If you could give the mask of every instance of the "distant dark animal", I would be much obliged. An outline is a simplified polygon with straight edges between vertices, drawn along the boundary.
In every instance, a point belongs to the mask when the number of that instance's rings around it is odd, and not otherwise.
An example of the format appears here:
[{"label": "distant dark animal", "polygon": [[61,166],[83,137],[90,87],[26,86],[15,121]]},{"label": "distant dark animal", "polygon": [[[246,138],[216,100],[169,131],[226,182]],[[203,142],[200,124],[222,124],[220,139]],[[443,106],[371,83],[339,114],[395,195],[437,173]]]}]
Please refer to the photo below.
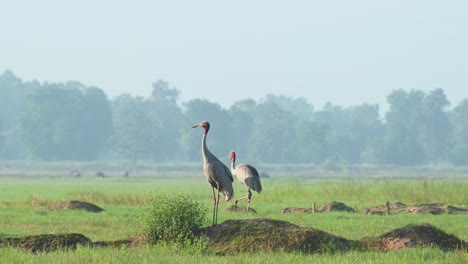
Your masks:
[{"label": "distant dark animal", "polygon": [[[232,184],[233,180],[233,177],[228,167],[221,162],[218,158],[209,151],[206,145],[206,139],[208,132],[210,128],[210,122],[204,121],[199,124],[193,126],[192,128],[200,127],[204,128],[204,133],[202,137],[202,145],[203,167],[204,175],[207,180],[212,188],[213,199],[214,203],[213,214],[213,226],[217,224],[218,206],[219,204],[220,192],[225,196],[226,201],[230,201],[234,195],[234,192]],[[217,191],[217,197],[215,194],[215,188]]]},{"label": "distant dark animal", "polygon": [[104,178],[105,176],[103,172],[101,171],[96,171],[95,174],[96,178]]},{"label": "distant dark animal", "polygon": [[71,170],[71,175],[75,177],[80,177],[81,175],[79,171],[77,170],[73,170],[72,172]]},{"label": "distant dark animal", "polygon": [[129,172],[126,170],[124,171],[122,171],[121,174],[122,177],[128,177],[129,176]]},{"label": "distant dark animal", "polygon": [[247,199],[248,203],[247,204],[247,213],[248,213],[250,205],[252,194],[251,189],[259,193],[262,191],[262,187],[260,179],[259,174],[256,168],[248,164],[241,163],[236,166],[235,161],[236,163],[236,154],[233,150],[230,154],[231,166],[231,170],[232,174],[236,176],[239,181],[246,186],[248,192],[247,196],[240,198],[235,201],[235,205],[237,206],[238,201],[243,199]]}]

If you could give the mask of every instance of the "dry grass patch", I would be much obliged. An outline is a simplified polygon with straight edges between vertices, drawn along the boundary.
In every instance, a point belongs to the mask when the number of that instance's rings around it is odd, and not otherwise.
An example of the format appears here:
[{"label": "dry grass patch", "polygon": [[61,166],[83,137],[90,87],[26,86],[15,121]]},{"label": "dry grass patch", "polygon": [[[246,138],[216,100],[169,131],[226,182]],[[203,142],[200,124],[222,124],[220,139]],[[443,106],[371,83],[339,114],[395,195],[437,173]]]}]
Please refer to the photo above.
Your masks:
[{"label": "dry grass patch", "polygon": [[85,210],[89,212],[101,212],[105,210],[102,208],[91,203],[86,202],[82,201],[72,200],[67,200],[63,201],[57,201],[50,204],[49,204],[47,209],[50,211],[61,210],[73,210],[78,209]]}]

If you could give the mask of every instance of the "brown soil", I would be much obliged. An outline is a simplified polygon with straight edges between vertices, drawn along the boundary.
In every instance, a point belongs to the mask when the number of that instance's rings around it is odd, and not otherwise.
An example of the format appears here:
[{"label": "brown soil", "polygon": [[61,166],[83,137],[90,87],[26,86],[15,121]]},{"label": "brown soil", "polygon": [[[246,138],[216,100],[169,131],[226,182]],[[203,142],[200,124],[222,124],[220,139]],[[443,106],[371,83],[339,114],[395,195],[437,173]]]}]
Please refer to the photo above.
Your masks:
[{"label": "brown soil", "polygon": [[[224,209],[224,211],[229,212],[235,212],[246,213],[247,209],[245,206],[245,208],[236,206],[234,205],[232,205]],[[256,214],[257,212],[254,208],[250,207],[249,208],[249,213],[253,213]]]},{"label": "brown soil", "polygon": [[129,246],[127,247],[137,246],[146,243],[142,237],[138,237],[113,241],[102,241],[94,242],[82,234],[71,233],[69,234],[48,234],[18,237],[0,237],[0,248],[9,246],[12,247],[16,247],[28,252],[35,253],[48,252],[60,249],[76,249],[78,245],[96,247],[110,247],[119,248],[123,246]]},{"label": "brown soil", "polygon": [[[452,250],[463,250],[468,252],[468,243],[458,238],[428,224],[410,225],[396,229],[374,238],[366,238],[358,241],[350,240],[319,230],[311,228],[305,228],[283,221],[261,218],[260,219],[228,220],[218,225],[201,229],[197,235],[207,236],[210,249],[217,254],[234,254],[242,252],[279,252],[324,253],[331,253],[339,251],[355,250],[366,251],[385,251],[424,246],[435,247],[445,251]],[[0,237],[0,248],[10,246],[20,248],[28,252],[38,253],[61,249],[76,249],[77,245],[96,247],[110,247],[114,248],[138,246],[146,243],[145,238],[139,237],[113,241],[101,241],[93,242],[82,234],[60,234],[54,235],[50,234],[20,237]]]},{"label": "brown soil", "polygon": [[89,212],[101,212],[105,210],[91,203],[86,202],[82,201],[72,200],[67,200],[65,201],[59,201],[52,203],[48,206],[48,210],[50,211],[59,210],[63,210],[80,209],[85,210]]},{"label": "brown soil", "polygon": [[378,237],[366,240],[365,238],[360,242],[367,245],[370,248],[386,251],[404,248],[410,248],[422,246],[427,246],[439,248],[445,251],[460,249],[468,250],[468,243],[460,239],[453,235],[445,233],[445,232],[429,224],[413,224],[397,229],[393,230]]},{"label": "brown soil", "polygon": [[19,238],[14,237],[0,238],[0,247],[10,246],[17,247],[29,252],[35,253],[44,252],[48,252],[54,250],[66,248],[72,249],[76,249],[77,245],[84,245],[84,246],[92,244],[92,241],[88,238],[80,234],[70,233],[72,234],[48,234],[32,236],[27,236]]},{"label": "brown soil", "polygon": [[[459,208],[454,206],[441,204],[442,203],[432,203],[411,205],[407,205],[398,201],[394,202],[389,203],[390,210],[390,214],[413,213],[419,213],[442,214],[448,213],[449,214],[464,214],[468,213],[468,209],[464,208]],[[365,209],[362,213],[369,214],[380,214],[382,215],[387,213],[387,208],[386,204],[381,206],[378,206],[370,208]]]},{"label": "brown soil", "polygon": [[244,252],[273,251],[294,252],[312,253],[315,252],[331,252],[337,250],[341,251],[352,248],[355,243],[346,239],[326,233],[322,231],[310,228],[302,228],[296,225],[283,221],[260,218],[262,219],[232,220],[228,220],[218,225],[201,230],[201,234],[207,236],[212,250],[218,254],[226,254]]},{"label": "brown soil", "polygon": [[[315,209],[315,213],[324,212],[338,211],[351,212],[355,212],[355,209],[352,208],[341,202],[333,201],[332,202],[321,205]],[[292,208],[287,208],[283,209],[281,213],[283,214],[292,213],[313,213],[313,208],[298,208],[290,207]]]},{"label": "brown soil", "polygon": [[355,209],[352,208],[341,202],[332,201],[331,203],[325,204],[319,207],[319,212],[323,212],[338,211],[355,212]]},{"label": "brown soil", "polygon": [[[432,203],[411,205],[407,205],[398,201],[393,202],[389,202],[390,214],[413,213],[419,213],[442,214],[448,213],[449,214],[468,214],[468,208],[461,208],[449,205],[445,205],[440,203]],[[336,211],[347,212],[356,212],[355,209],[341,202],[333,201],[319,206],[315,208],[315,213]],[[361,213],[368,214],[387,215],[387,205],[381,205],[360,211]],[[294,213],[313,213],[312,205],[310,208],[303,208],[291,207],[283,209],[281,213],[283,214]]]}]

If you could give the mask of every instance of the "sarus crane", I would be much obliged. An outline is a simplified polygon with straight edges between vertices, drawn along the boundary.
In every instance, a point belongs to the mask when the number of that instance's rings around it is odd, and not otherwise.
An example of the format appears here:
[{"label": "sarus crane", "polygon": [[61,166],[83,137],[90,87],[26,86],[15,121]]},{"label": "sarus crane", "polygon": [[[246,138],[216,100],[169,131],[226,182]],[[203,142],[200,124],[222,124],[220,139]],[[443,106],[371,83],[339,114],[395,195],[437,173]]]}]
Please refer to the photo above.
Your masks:
[{"label": "sarus crane", "polygon": [[[202,145],[203,167],[204,175],[208,182],[212,188],[213,199],[214,203],[213,214],[213,226],[217,224],[218,208],[220,195],[218,194],[221,192],[227,201],[230,201],[234,195],[234,192],[232,184],[233,180],[233,177],[228,167],[224,164],[214,155],[208,150],[206,143],[206,139],[208,132],[210,128],[210,122],[204,121],[199,124],[193,126],[192,128],[200,127],[204,128],[204,133],[202,137]],[[217,197],[215,194],[215,188],[217,191]]]},{"label": "sarus crane", "polygon": [[247,204],[247,213],[248,213],[252,196],[251,189],[259,193],[262,191],[262,187],[260,179],[259,174],[256,168],[248,164],[240,163],[236,166],[235,161],[236,163],[236,154],[233,150],[230,154],[231,166],[231,172],[236,176],[239,181],[246,186],[248,192],[247,196],[240,198],[235,201],[235,206],[237,206],[238,201],[243,199],[247,199],[248,203]]}]

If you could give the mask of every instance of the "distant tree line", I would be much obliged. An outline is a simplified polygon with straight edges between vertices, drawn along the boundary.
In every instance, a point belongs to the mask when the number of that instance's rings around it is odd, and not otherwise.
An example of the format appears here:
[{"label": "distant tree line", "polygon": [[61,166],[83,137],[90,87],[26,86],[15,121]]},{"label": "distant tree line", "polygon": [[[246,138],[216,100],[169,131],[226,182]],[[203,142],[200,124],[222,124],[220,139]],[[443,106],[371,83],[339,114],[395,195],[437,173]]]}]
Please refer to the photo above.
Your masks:
[{"label": "distant tree line", "polygon": [[411,165],[449,163],[456,165],[468,165],[468,98],[449,110],[450,104],[441,88],[430,91],[396,89],[387,96],[389,110],[382,119],[379,115],[379,106],[375,104],[363,104],[351,107],[344,107],[328,103],[321,109],[316,109],[303,98],[269,95],[258,101],[251,99],[239,100],[227,109],[216,103],[200,98],[181,103],[179,99],[179,91],[164,81],[155,81],[151,95],[142,97],[124,94],[110,100],[100,88],[88,87],[78,82],[54,83],[24,82],[10,71],[6,71],[0,77],[0,160],[20,160],[24,159],[57,161],[65,160],[127,159],[134,164],[139,160],[151,160],[157,162],[196,161],[200,159],[201,130],[192,130],[191,126],[205,119],[212,123],[208,141],[210,149],[219,156],[228,156],[230,150],[236,150],[243,159],[252,162],[274,163],[351,164],[378,164]]}]

